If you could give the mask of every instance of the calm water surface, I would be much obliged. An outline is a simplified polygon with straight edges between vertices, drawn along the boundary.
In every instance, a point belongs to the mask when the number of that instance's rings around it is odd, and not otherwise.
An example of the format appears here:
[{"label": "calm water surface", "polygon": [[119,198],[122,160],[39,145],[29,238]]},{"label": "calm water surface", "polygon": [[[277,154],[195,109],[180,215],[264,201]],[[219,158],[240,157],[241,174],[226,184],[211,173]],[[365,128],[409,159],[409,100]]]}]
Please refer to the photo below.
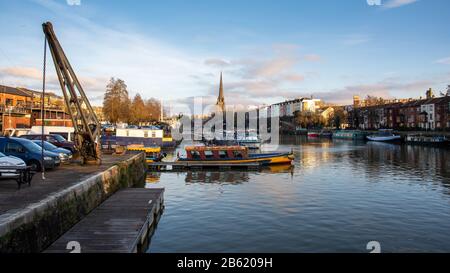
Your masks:
[{"label": "calm water surface", "polygon": [[147,187],[164,187],[166,208],[151,243],[149,252],[366,252],[367,243],[374,240],[380,242],[383,252],[437,252],[450,251],[450,150],[436,148],[378,143],[355,143],[351,141],[311,140],[300,137],[283,139],[279,151],[294,150],[296,158],[294,168],[279,167],[257,172],[224,171],[220,172],[152,173],[148,175]]}]

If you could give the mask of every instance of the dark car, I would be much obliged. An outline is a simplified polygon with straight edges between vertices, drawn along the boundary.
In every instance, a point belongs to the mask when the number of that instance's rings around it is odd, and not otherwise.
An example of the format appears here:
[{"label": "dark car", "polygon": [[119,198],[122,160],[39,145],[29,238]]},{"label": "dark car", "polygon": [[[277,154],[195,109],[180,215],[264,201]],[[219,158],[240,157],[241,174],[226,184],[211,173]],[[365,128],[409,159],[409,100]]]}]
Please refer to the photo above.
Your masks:
[{"label": "dark car", "polygon": [[[35,171],[41,171],[42,148],[38,145],[27,139],[21,138],[16,138],[0,137],[0,152],[8,156],[13,156],[21,159],[29,166],[31,166],[31,169]],[[55,167],[60,165],[60,160],[59,155],[48,151],[44,151],[44,163],[46,169],[51,169]]]},{"label": "dark car", "polygon": [[[70,161],[72,158],[72,153],[68,150],[64,148],[60,148],[50,143],[51,142],[44,141],[44,149],[47,151],[58,154],[61,161],[61,162],[65,163]],[[42,140],[34,140],[32,141],[41,147],[42,147]]]},{"label": "dark car", "polygon": [[[44,140],[58,147],[66,149],[72,152],[72,155],[75,151],[75,146],[73,142],[70,142],[60,135],[56,134],[45,134],[44,136]],[[21,138],[25,138],[31,140],[42,140],[42,135],[40,134],[28,134],[30,135],[25,135],[21,136]]]}]

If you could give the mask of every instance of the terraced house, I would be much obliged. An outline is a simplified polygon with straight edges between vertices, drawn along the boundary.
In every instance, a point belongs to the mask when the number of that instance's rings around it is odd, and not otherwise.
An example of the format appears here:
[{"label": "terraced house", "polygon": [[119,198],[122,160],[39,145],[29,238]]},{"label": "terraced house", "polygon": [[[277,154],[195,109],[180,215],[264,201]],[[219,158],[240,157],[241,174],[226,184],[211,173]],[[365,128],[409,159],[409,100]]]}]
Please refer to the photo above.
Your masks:
[{"label": "terraced house", "polygon": [[406,102],[400,102],[364,107],[354,107],[349,113],[349,120],[354,128],[370,130],[374,130],[382,128],[387,128],[401,130],[450,130],[450,97],[448,94],[441,97],[433,97],[431,90],[427,90],[427,98],[416,100],[410,100]]}]

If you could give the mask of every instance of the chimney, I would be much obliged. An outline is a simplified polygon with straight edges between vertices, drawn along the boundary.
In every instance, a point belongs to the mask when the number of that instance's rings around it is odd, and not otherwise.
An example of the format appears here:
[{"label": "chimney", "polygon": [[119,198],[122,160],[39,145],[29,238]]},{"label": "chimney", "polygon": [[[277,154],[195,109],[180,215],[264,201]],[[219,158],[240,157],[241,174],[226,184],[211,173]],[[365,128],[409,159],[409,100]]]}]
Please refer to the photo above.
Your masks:
[{"label": "chimney", "polygon": [[433,93],[432,88],[429,88],[426,93],[426,98],[429,99],[434,98],[434,94]]}]

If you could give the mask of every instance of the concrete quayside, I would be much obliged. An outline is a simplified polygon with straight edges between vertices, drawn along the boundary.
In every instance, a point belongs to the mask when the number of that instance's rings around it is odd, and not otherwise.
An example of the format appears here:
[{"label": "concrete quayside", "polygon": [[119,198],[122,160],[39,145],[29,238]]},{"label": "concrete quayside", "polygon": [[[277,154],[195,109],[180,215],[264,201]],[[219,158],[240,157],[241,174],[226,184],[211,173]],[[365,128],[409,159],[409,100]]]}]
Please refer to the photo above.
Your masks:
[{"label": "concrete quayside", "polygon": [[[102,165],[82,166],[76,163],[61,166],[58,170],[46,173],[44,181],[39,173],[35,175],[30,187],[23,187],[19,191],[14,180],[0,180],[0,253],[28,253],[41,252],[46,249],[97,208],[117,192],[123,190],[122,196],[126,196],[126,189],[136,186],[142,186],[145,182],[146,166],[144,153],[139,154],[113,155],[103,155]],[[143,209],[140,216],[149,227],[154,227],[155,222],[151,219],[158,219],[162,212],[163,204],[163,190],[159,190],[156,197],[150,190],[140,189],[145,192],[135,193],[140,196],[149,199],[144,203],[148,206]],[[142,233],[137,233],[136,237],[143,241]],[[102,219],[106,221],[111,221],[114,219]],[[116,207],[121,205],[119,200]],[[148,219],[152,220],[149,225]],[[146,234],[150,234],[147,229]]]}]

